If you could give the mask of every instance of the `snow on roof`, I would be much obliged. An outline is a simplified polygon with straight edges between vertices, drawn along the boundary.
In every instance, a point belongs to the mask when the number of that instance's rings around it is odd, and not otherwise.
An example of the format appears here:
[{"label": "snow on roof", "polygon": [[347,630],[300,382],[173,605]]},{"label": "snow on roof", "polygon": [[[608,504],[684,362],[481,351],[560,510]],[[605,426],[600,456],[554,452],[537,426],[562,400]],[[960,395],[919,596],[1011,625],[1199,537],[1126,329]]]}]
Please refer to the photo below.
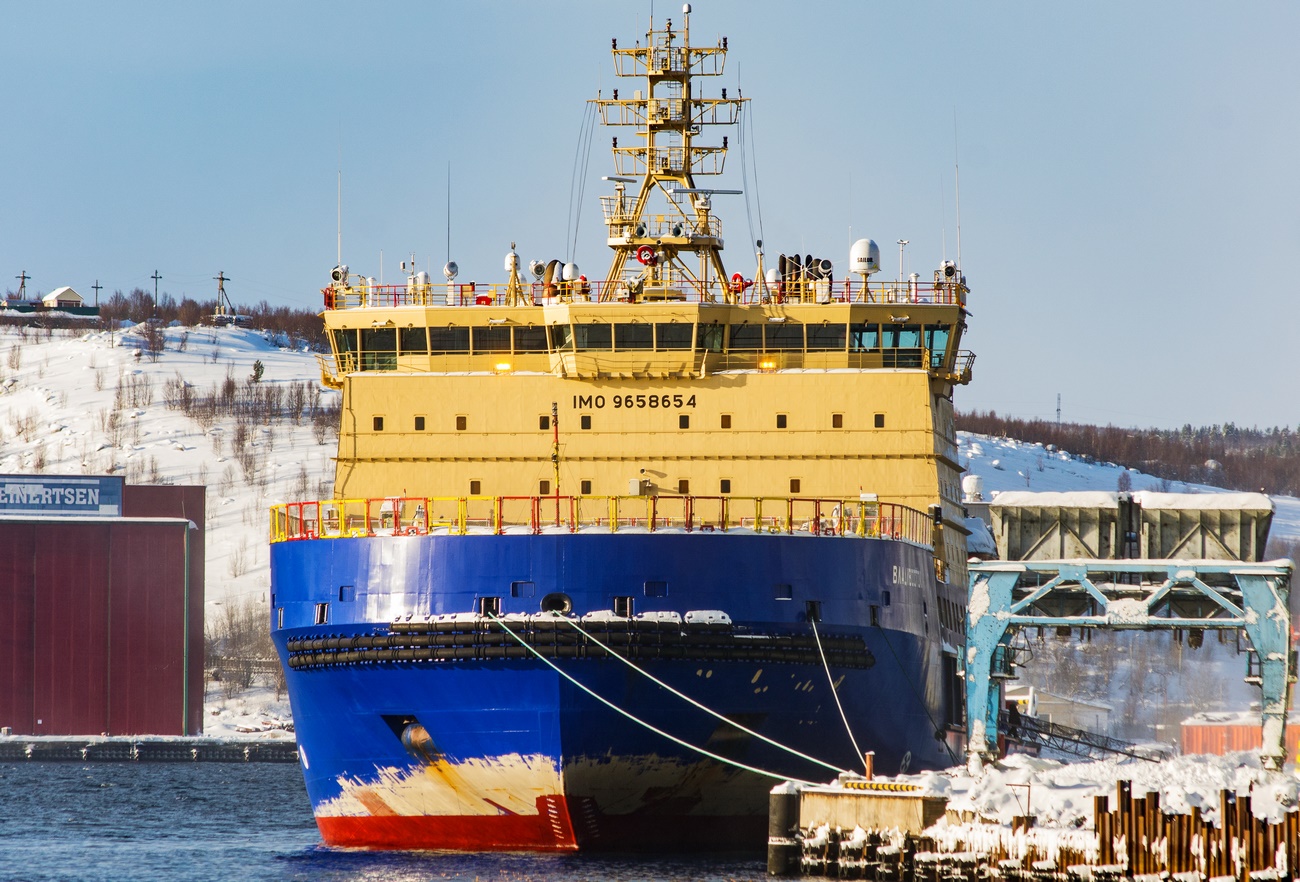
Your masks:
[{"label": "snow on roof", "polygon": [[1271,513],[1274,509],[1272,501],[1267,495],[1260,493],[1227,492],[1219,493],[1165,493],[1147,490],[1135,492],[1133,497],[1145,510],[1237,510],[1267,513]]},{"label": "snow on roof", "polygon": [[81,295],[69,286],[63,286],[52,291],[42,298],[42,302],[47,305],[54,305],[59,301],[75,301],[79,303],[83,302]]},{"label": "snow on roof", "polygon": [[[1135,501],[1147,510],[1237,510],[1267,513],[1273,511],[1273,503],[1267,495],[1259,493],[1224,492],[1212,493],[1167,493],[1145,490],[1132,493]],[[1117,508],[1119,493],[1100,491],[1047,492],[1020,491],[1003,491],[996,494],[991,504],[995,508]]]},{"label": "snow on roof", "polygon": [[996,556],[997,552],[996,542],[988,526],[980,517],[967,517],[964,522],[969,534],[967,538],[967,548],[969,553],[976,554],[988,554]]},{"label": "snow on roof", "polygon": [[1098,491],[1044,492],[1018,491],[1004,491],[996,494],[991,504],[995,508],[1021,507],[1042,508],[1118,508],[1118,496],[1117,492]]}]

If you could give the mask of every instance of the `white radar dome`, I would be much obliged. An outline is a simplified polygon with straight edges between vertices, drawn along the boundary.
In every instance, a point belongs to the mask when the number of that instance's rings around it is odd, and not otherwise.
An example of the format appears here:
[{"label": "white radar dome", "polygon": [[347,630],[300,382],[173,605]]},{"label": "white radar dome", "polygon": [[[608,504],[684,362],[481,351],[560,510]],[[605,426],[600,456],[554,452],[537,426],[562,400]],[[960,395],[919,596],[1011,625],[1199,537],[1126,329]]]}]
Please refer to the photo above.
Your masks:
[{"label": "white radar dome", "polygon": [[849,271],[865,275],[870,275],[880,271],[880,251],[877,243],[870,239],[858,239],[851,247],[849,257]]},{"label": "white radar dome", "polygon": [[780,271],[775,267],[769,267],[765,272],[764,276],[766,283],[770,286],[776,286],[780,281]]},{"label": "white radar dome", "polygon": [[565,281],[573,281],[577,280],[580,274],[578,264],[571,262],[564,264],[562,272],[562,279]]},{"label": "white radar dome", "polygon": [[984,481],[980,475],[970,474],[963,477],[961,483],[964,502],[980,502],[984,500]]},{"label": "white radar dome", "polygon": [[519,257],[516,252],[512,251],[505,256],[504,263],[504,270],[509,273],[514,272],[519,268]]}]

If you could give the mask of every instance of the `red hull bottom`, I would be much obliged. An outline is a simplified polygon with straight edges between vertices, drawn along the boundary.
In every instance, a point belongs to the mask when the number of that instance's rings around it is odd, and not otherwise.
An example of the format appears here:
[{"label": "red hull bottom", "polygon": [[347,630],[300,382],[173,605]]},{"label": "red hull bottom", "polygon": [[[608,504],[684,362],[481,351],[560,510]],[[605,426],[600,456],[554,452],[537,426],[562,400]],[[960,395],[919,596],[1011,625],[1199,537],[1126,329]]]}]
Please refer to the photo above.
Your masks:
[{"label": "red hull bottom", "polygon": [[673,851],[761,851],[765,842],[766,818],[746,816],[639,815],[607,816],[594,811],[588,800],[568,800],[560,795],[538,798],[538,814],[406,816],[398,815],[316,817],[323,840],[327,846],[392,850],[513,851],[565,852],[570,851],[642,851],[651,849]]}]

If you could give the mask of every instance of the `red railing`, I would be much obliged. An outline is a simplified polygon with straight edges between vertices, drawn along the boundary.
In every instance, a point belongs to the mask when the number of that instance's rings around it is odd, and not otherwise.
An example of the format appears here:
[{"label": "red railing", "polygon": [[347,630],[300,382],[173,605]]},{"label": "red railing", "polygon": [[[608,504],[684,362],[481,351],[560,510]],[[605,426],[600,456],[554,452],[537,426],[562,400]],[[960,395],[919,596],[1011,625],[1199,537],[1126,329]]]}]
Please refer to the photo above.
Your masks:
[{"label": "red railing", "polygon": [[668,529],[723,533],[733,530],[821,536],[851,536],[900,540],[930,546],[933,523],[928,514],[902,505],[851,498],[697,496],[558,496],[397,497],[300,501],[271,507],[270,541],[410,535],[527,532],[535,535],[551,528],[565,531],[639,529],[654,531]]}]

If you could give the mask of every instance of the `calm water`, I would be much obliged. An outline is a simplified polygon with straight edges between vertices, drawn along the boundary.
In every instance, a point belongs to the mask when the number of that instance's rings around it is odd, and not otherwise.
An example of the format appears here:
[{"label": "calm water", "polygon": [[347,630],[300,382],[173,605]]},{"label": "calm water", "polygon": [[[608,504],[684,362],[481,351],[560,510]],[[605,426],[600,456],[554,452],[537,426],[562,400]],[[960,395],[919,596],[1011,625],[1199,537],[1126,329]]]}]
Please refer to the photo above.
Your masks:
[{"label": "calm water", "polygon": [[292,764],[0,763],[0,882],[50,880],[92,882],[103,880],[260,880],[309,880],[313,882],[449,880],[520,882],[536,880],[612,880],[616,882],[686,880],[766,880],[763,858],[621,857],[369,853],[329,850],[320,845],[298,767]]}]

